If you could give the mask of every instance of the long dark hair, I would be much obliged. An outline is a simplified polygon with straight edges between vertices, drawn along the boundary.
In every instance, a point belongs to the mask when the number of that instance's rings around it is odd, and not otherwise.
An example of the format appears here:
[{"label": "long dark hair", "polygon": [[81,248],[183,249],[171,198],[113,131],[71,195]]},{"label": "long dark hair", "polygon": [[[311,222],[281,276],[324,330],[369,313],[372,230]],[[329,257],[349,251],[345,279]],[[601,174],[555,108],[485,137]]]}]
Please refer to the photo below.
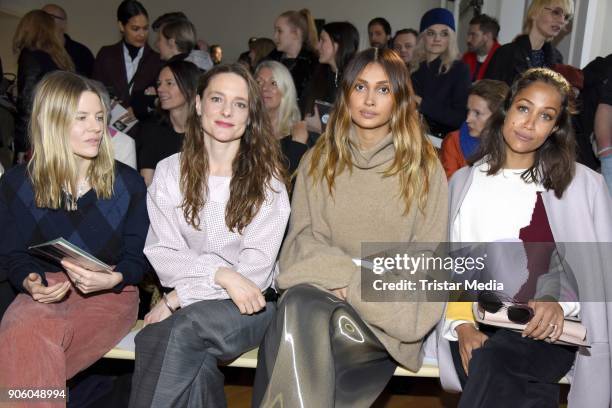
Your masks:
[{"label": "long dark hair", "polygon": [[409,71],[397,53],[387,48],[370,48],[356,54],[346,68],[342,79],[341,90],[337,98],[325,132],[321,136],[314,147],[309,169],[309,175],[314,182],[327,182],[329,194],[333,195],[335,177],[345,171],[351,171],[353,164],[349,138],[350,130],[353,125],[350,113],[350,97],[359,74],[370,64],[380,64],[389,79],[394,104],[390,125],[395,151],[395,158],[382,177],[397,177],[400,193],[405,205],[405,215],[414,207],[424,210],[427,200],[430,184],[436,182],[434,178],[439,162],[434,148],[423,132],[415,102],[413,97],[414,93],[411,83]]},{"label": "long dark hair", "polygon": [[[326,32],[334,43],[338,44],[338,48],[335,56],[335,62],[337,69],[337,74],[333,73],[330,66],[326,64],[318,64],[315,70],[309,91],[305,94],[305,112],[309,113],[313,113],[315,99],[321,99],[333,103],[336,95],[336,89],[341,82],[342,74],[345,68],[358,50],[359,46],[359,34],[354,25],[348,22],[332,22],[323,26],[322,31]],[[332,85],[329,81],[336,82]]]},{"label": "long dark hair", "polygon": [[[188,104],[193,104],[196,96],[196,92],[201,72],[197,66],[191,62],[182,60],[173,60],[164,64],[160,70],[160,74],[164,68],[168,68],[172,73],[179,89]],[[158,103],[157,108],[158,113],[163,122],[170,125],[169,113],[168,111],[161,109],[161,104]]]},{"label": "long dark hair", "polygon": [[[279,143],[274,136],[258,85],[249,72],[242,64],[235,63],[230,65],[217,65],[202,76],[197,87],[197,97],[202,98],[207,87],[216,75],[227,73],[235,74],[245,79],[248,89],[248,119],[245,132],[240,141],[240,146],[232,164],[232,176],[230,184],[230,194],[225,213],[225,221],[228,229],[241,233],[257,214],[266,197],[266,190],[271,188],[271,179],[275,178],[286,184],[287,178]],[[199,229],[199,213],[205,204],[208,195],[207,186],[209,171],[208,153],[206,149],[201,121],[193,103],[187,121],[186,133],[180,160],[181,176],[182,209],[186,221],[196,229]]]},{"label": "long dark hair", "polygon": [[356,53],[359,47],[359,35],[358,31],[354,25],[348,22],[332,22],[324,25],[322,30],[326,32],[330,37],[332,41],[338,44],[338,49],[335,58],[335,62],[339,73],[341,74],[348,63]]},{"label": "long dark hair", "polygon": [[561,197],[573,178],[575,173],[576,145],[571,116],[576,113],[574,94],[570,85],[564,77],[550,69],[542,68],[533,68],[528,70],[513,84],[505,101],[503,109],[493,114],[481,136],[481,143],[478,151],[470,161],[470,166],[483,159],[490,166],[486,174],[493,175],[502,169],[506,159],[506,146],[502,132],[507,113],[519,93],[536,82],[540,82],[553,86],[559,93],[562,99],[560,111],[553,129],[546,141],[536,151],[533,165],[521,174],[521,178],[526,182],[532,182],[541,183],[546,189],[554,191],[557,198]]}]

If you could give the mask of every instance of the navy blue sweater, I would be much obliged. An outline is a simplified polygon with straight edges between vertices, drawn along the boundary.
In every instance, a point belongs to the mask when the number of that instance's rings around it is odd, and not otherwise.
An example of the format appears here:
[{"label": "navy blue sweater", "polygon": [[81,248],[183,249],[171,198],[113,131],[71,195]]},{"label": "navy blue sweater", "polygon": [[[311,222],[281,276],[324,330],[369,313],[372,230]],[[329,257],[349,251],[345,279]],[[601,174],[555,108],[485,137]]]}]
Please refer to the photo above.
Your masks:
[{"label": "navy blue sweater", "polygon": [[45,284],[44,272],[63,272],[61,266],[31,255],[27,247],[62,237],[110,265],[116,265],[115,271],[123,273],[123,282],[113,289],[119,290],[125,285],[139,283],[148,267],[143,251],[144,244],[149,225],[149,220],[146,205],[146,187],[143,180],[137,172],[125,165],[115,161],[115,180],[112,199],[98,199],[93,188],[77,200],[78,209],[74,211],[59,209],[37,208],[34,203],[34,190],[24,164],[10,169],[0,180],[0,224],[3,228],[3,233],[0,239],[0,253],[4,261],[10,282],[19,290],[24,291],[22,283],[29,273],[35,272],[41,275]]},{"label": "navy blue sweater", "polygon": [[461,61],[455,61],[448,72],[442,74],[438,73],[442,61],[438,58],[428,64],[422,61],[418,70],[413,73],[411,77],[415,93],[423,98],[419,108],[429,127],[430,133],[443,136],[452,131],[457,130],[466,119],[468,94],[471,84],[470,80],[469,67]]}]

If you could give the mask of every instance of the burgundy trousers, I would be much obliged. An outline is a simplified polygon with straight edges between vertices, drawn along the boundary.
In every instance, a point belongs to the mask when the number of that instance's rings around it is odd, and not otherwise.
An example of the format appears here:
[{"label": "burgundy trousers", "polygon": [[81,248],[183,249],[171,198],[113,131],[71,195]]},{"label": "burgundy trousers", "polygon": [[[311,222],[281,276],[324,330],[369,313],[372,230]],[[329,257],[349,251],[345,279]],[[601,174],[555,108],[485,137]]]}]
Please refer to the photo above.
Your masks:
[{"label": "burgundy trousers", "polygon": [[[64,388],[67,380],[94,363],[117,344],[130,330],[136,321],[138,309],[138,289],[134,286],[126,286],[121,293],[115,293],[110,291],[84,295],[72,287],[62,301],[50,304],[38,303],[28,294],[19,294],[9,307],[0,325],[0,390],[13,389],[32,389]],[[39,408],[64,406],[66,401],[58,402],[28,400],[19,404],[8,403],[5,397],[0,402],[0,407],[15,406],[23,407],[30,406]],[[57,272],[45,275],[50,285],[69,279],[64,273]]]}]

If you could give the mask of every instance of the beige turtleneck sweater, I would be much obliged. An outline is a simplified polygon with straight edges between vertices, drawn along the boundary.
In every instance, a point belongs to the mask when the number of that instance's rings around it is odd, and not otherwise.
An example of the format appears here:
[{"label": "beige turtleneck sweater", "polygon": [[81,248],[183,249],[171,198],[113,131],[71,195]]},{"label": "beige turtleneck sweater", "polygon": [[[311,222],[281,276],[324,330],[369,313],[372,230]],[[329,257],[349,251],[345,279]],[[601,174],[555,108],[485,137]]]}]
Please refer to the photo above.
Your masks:
[{"label": "beige turtleneck sweater", "polygon": [[403,215],[405,207],[399,188],[399,177],[383,177],[383,172],[391,165],[395,150],[390,133],[371,149],[362,152],[352,145],[353,171],[346,170],[336,176],[333,196],[330,196],[326,181],[316,183],[307,175],[313,152],[307,152],[299,166],[293,197],[289,231],[281,253],[278,285],[282,290],[305,282],[327,290],[347,287],[348,295],[347,300],[369,326],[394,359],[410,370],[417,371],[422,363],[421,348],[423,339],[442,317],[444,303],[410,301],[400,302],[367,302],[361,299],[361,272],[351,259],[367,257],[362,252],[362,242],[445,242],[447,234],[448,203],[447,180],[439,162],[430,183],[430,190],[424,212],[419,211],[416,199],[407,215]]}]

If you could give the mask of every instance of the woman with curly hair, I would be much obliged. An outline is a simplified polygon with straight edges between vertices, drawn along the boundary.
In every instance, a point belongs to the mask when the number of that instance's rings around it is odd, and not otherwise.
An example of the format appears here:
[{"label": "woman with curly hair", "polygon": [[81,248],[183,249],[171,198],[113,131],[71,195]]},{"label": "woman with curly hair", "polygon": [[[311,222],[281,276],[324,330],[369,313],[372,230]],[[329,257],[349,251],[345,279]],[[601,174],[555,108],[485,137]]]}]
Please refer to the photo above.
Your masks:
[{"label": "woman with curly hair", "polygon": [[159,162],[148,195],[148,206],[152,220],[144,251],[159,277],[161,284],[170,290],[145,318],[146,327],[136,336],[136,361],[130,407],[168,407],[173,406],[224,407],[223,375],[217,367],[218,361],[228,361],[259,345],[269,323],[275,315],[275,302],[263,295],[272,292],[277,271],[276,260],[290,210],[285,184],[286,177],[279,144],[274,137],[258,85],[244,66],[235,64],[215,66],[200,79],[195,103],[191,104],[182,151]]}]

